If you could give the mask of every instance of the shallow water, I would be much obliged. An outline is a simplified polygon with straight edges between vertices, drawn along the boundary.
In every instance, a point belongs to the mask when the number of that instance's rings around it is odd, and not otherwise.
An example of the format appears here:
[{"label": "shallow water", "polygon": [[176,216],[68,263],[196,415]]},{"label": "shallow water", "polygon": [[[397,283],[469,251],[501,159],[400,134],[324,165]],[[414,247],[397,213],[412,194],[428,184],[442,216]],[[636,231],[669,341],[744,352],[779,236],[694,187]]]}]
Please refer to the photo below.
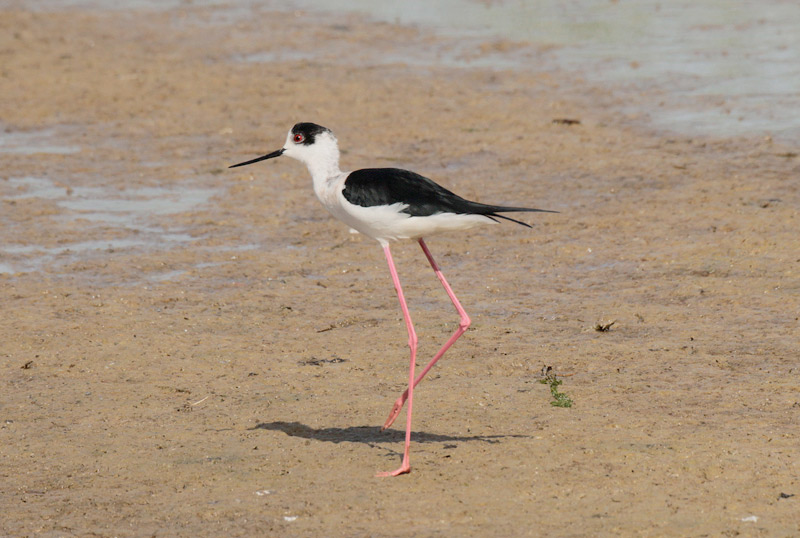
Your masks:
[{"label": "shallow water", "polygon": [[29,243],[19,244],[7,237],[0,247],[0,273],[9,273],[35,271],[55,261],[70,262],[91,252],[168,249],[197,240],[180,227],[162,226],[152,222],[156,217],[177,214],[197,208],[207,203],[218,190],[201,188],[180,188],[146,187],[121,191],[117,189],[100,187],[69,187],[57,184],[50,179],[35,177],[9,178],[0,185],[0,200],[8,202],[41,200],[54,202],[62,211],[52,217],[57,221],[64,222],[82,219],[114,233],[114,237],[99,239],[63,240],[56,246]]},{"label": "shallow water", "polygon": [[[567,2],[479,2],[463,0],[448,0],[434,4],[420,0],[392,4],[359,0],[295,0],[295,4],[308,9],[359,12],[381,21],[420,25],[454,37],[500,38],[529,43],[535,47],[553,48],[544,56],[548,65],[531,65],[529,60],[512,52],[492,56],[491,60],[504,69],[510,65],[526,69],[557,68],[581,74],[592,82],[626,87],[647,98],[632,100],[624,112],[648,117],[655,126],[690,134],[695,132],[718,136],[767,134],[791,141],[800,139],[800,4],[780,0],[750,1],[663,2],[651,0],[636,3],[579,1]],[[451,62],[447,55],[438,55],[440,61]]]},{"label": "shallow water", "polygon": [[0,154],[8,154],[31,155],[42,153],[45,154],[57,154],[66,155],[78,153],[81,149],[78,145],[67,144],[60,141],[54,129],[48,129],[37,131],[13,131],[6,129],[0,131]]}]

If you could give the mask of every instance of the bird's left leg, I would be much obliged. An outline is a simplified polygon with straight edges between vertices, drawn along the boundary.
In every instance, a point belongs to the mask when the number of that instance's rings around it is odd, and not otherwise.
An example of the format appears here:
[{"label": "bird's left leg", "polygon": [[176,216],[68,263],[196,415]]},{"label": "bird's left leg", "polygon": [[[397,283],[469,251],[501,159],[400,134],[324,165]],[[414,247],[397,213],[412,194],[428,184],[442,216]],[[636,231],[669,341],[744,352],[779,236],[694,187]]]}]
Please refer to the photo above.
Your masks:
[{"label": "bird's left leg", "polygon": [[[450,338],[425,367],[413,383],[414,388],[434,365],[455,342],[468,328],[471,323],[471,319],[461,305],[437,264],[424,241],[421,237],[419,243],[430,264],[456,309],[460,317],[459,326]],[[383,430],[391,426],[399,414],[403,406],[409,395],[408,388],[396,401],[382,429]]]}]

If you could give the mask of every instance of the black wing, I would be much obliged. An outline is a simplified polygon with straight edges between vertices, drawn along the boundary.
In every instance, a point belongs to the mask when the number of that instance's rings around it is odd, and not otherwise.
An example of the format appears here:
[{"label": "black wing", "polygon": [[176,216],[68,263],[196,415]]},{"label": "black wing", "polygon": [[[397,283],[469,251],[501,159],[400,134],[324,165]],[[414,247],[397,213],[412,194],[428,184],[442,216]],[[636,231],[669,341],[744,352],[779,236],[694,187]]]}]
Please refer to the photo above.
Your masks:
[{"label": "black wing", "polygon": [[441,213],[472,214],[484,215],[490,218],[498,217],[528,226],[524,223],[498,214],[504,212],[554,212],[546,210],[528,208],[487,205],[467,200],[455,194],[425,177],[410,171],[392,168],[380,168],[378,169],[363,169],[350,173],[346,180],[343,195],[350,203],[365,207],[388,205],[400,203],[408,206],[402,211],[412,216],[428,216]]}]

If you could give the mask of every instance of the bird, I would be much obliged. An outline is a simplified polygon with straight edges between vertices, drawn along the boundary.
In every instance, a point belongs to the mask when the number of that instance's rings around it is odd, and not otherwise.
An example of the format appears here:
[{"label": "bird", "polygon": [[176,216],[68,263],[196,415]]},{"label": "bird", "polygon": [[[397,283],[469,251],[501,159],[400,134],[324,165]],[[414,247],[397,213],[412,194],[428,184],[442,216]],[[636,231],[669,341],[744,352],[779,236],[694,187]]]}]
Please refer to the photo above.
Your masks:
[{"label": "bird", "polygon": [[[395,168],[370,168],[347,172],[340,171],[340,153],[337,139],[331,130],[315,123],[303,122],[295,124],[289,131],[283,147],[270,153],[229,167],[235,168],[282,156],[293,158],[305,164],[312,178],[314,192],[324,207],[336,218],[358,232],[378,241],[385,255],[407,329],[410,362],[407,388],[396,400],[381,431],[391,426],[407,401],[406,425],[403,457],[399,469],[379,473],[375,476],[396,476],[410,472],[410,445],[414,388],[445,353],[469,328],[471,321],[429,250],[424,237],[443,232],[466,230],[484,224],[498,223],[500,219],[531,227],[525,222],[509,217],[502,213],[535,212],[558,213],[550,210],[483,204],[465,199],[423,176],[411,171]],[[415,370],[418,339],[390,249],[391,242],[407,239],[417,241],[458,314],[459,323],[456,330],[415,378]]]}]

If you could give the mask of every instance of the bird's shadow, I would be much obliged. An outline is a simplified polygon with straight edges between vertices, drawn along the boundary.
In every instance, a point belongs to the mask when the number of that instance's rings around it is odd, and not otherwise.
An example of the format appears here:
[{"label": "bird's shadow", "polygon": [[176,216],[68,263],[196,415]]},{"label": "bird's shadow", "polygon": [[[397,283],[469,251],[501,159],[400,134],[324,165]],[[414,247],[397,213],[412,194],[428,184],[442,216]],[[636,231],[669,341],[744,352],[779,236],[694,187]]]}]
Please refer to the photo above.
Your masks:
[{"label": "bird's shadow", "polygon": [[[357,426],[345,428],[336,428],[332,427],[316,429],[298,422],[275,421],[267,423],[259,423],[249,430],[264,430],[281,431],[290,436],[335,443],[348,442],[362,443],[372,445],[383,443],[392,443],[404,441],[405,436],[404,431],[396,430],[381,431],[377,426]],[[479,435],[457,436],[418,432],[412,432],[413,441],[419,443],[435,443],[479,441],[489,443],[498,443],[507,438],[527,438],[531,436],[518,434],[494,435]]]}]

